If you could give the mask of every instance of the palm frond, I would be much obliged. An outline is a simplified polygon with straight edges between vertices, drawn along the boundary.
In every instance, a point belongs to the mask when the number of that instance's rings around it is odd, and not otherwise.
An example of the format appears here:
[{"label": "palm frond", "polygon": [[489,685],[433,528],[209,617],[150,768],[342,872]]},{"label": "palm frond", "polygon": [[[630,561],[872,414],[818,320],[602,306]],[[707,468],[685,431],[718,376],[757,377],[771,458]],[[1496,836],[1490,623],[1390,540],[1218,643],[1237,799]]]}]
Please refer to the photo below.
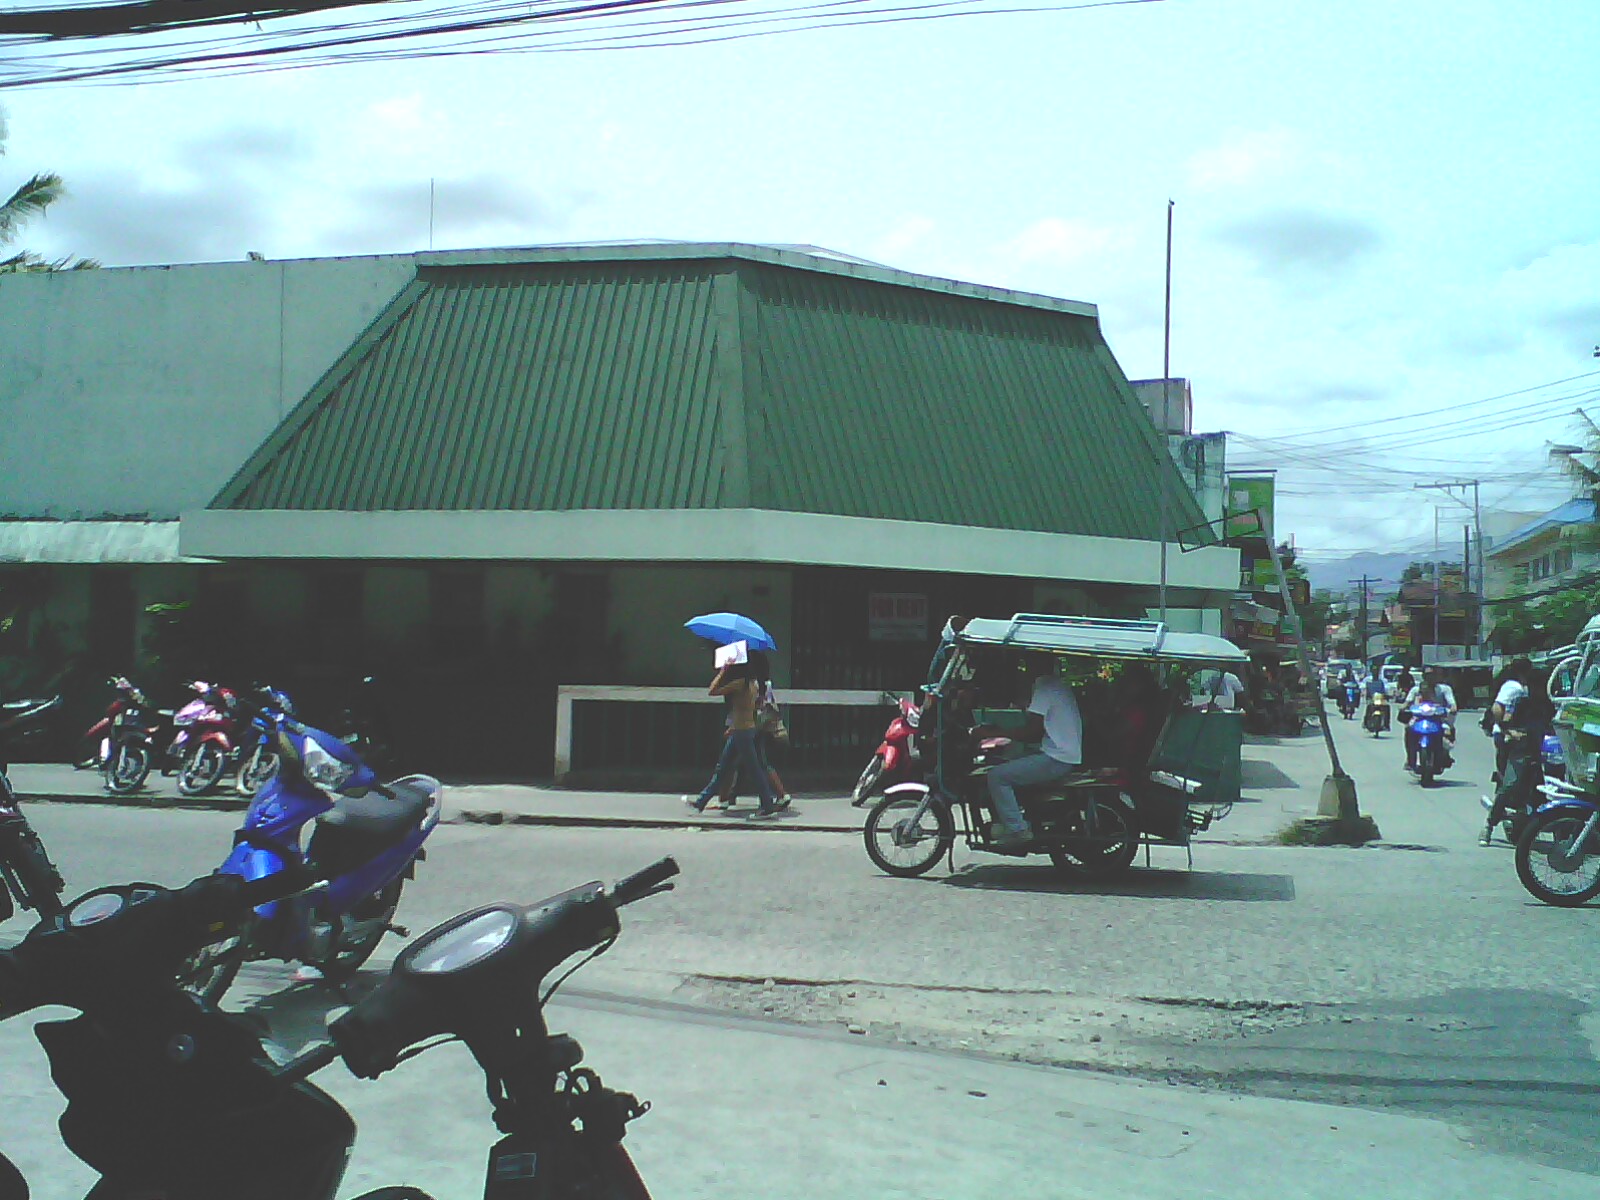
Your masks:
[{"label": "palm frond", "polygon": [[73,270],[96,269],[101,265],[97,260],[67,256],[49,261],[33,251],[21,251],[0,260],[0,275],[19,273],[51,272]]},{"label": "palm frond", "polygon": [[9,243],[23,224],[30,218],[41,214],[65,193],[64,183],[59,175],[52,173],[34,174],[22,184],[10,197],[0,204],[0,245]]}]

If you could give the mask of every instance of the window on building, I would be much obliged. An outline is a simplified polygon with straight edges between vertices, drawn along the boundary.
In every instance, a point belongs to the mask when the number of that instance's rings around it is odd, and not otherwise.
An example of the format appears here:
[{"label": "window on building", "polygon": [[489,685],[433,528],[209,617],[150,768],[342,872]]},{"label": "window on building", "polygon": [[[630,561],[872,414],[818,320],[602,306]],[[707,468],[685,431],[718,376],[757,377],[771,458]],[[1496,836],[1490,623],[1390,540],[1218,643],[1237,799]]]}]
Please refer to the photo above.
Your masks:
[{"label": "window on building", "polygon": [[447,657],[474,655],[482,651],[486,641],[485,579],[483,569],[477,567],[455,568],[440,568],[430,574],[430,637],[435,654]]}]

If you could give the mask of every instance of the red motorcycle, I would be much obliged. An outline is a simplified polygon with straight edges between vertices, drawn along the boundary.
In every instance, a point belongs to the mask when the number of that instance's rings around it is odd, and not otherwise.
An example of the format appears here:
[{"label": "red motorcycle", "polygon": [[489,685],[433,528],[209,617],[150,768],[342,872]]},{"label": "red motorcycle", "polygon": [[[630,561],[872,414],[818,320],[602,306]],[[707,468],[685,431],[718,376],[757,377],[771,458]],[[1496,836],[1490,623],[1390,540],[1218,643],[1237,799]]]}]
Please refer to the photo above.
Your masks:
[{"label": "red motorcycle", "polygon": [[118,717],[131,705],[143,705],[143,698],[136,686],[124,677],[112,677],[105,682],[115,690],[115,696],[102,717],[81,735],[73,764],[76,769],[104,770],[114,750],[113,729]]},{"label": "red motorcycle", "polygon": [[920,755],[916,743],[916,733],[921,716],[919,707],[910,699],[900,697],[896,702],[898,712],[888,726],[881,744],[857,781],[852,794],[852,807],[864,807],[871,797],[900,782],[920,781]]}]

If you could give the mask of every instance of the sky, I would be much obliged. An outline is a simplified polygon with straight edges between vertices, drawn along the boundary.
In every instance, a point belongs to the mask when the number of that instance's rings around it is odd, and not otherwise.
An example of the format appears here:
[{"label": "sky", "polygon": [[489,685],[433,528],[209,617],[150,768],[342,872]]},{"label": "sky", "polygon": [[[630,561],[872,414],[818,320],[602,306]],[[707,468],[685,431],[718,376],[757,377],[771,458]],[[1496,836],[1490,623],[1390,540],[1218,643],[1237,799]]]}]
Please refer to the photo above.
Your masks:
[{"label": "sky", "polygon": [[417,251],[432,244],[436,249],[648,238],[816,244],[909,270],[1091,301],[1129,378],[1161,376],[1166,203],[1175,202],[1171,372],[1193,380],[1196,429],[1230,431],[1229,467],[1281,469],[1277,529],[1315,557],[1364,550],[1431,551],[1436,502],[1457,544],[1463,507],[1415,481],[1482,477],[1488,511],[1542,512],[1568,495],[1546,449],[1580,435],[1574,408],[1600,409],[1600,163],[1593,139],[1600,98],[1600,4],[1590,0],[1271,0],[1170,0],[1133,6],[909,22],[663,49],[408,60],[121,87],[32,87],[0,91],[9,129],[0,186],[42,169],[62,173],[71,192],[17,244],[117,265]]}]

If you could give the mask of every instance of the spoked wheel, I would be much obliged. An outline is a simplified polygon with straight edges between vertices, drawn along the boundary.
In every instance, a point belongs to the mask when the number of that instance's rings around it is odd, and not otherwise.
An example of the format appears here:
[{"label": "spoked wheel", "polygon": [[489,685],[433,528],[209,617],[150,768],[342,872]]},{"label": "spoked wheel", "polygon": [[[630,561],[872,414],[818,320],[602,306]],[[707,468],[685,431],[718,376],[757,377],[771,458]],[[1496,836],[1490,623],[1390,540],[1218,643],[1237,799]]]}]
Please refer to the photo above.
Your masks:
[{"label": "spoked wheel", "polygon": [[1123,803],[1095,803],[1074,816],[1070,828],[1049,851],[1053,863],[1060,869],[1070,870],[1095,878],[1108,878],[1121,873],[1131,865],[1139,848],[1139,831],[1133,814]]},{"label": "spoked wheel", "polygon": [[867,854],[874,864],[887,873],[903,877],[919,876],[927,872],[948,852],[954,841],[954,828],[948,806],[936,801],[928,801],[923,809],[924,797],[917,795],[886,796],[875,805],[867,816],[863,832]]},{"label": "spoked wheel", "polygon": [[241,932],[200,949],[186,959],[178,973],[177,980],[180,986],[208,1003],[216,1006],[231,985],[244,961],[247,950],[245,933]]},{"label": "spoked wheel", "polygon": [[1528,892],[1546,904],[1567,907],[1579,906],[1600,894],[1600,832],[1583,837],[1591,814],[1578,810],[1562,809],[1534,818],[1517,843],[1515,860],[1519,878]]},{"label": "spoked wheel", "polygon": [[864,807],[876,789],[885,768],[884,759],[875,753],[858,779],[852,792],[852,807]]},{"label": "spoked wheel", "polygon": [[355,907],[343,920],[343,928],[332,962],[328,964],[330,979],[341,983],[353,976],[371,957],[391,923],[398,907],[404,880],[395,879]]},{"label": "spoked wheel", "polygon": [[178,774],[177,789],[180,794],[187,796],[199,795],[214,787],[221,777],[225,768],[225,759],[221,749],[215,742],[203,742],[194,748],[186,758]]},{"label": "spoked wheel", "polygon": [[252,796],[263,786],[274,778],[279,770],[280,760],[277,752],[263,745],[256,748],[241,767],[236,780],[236,789],[242,796]]},{"label": "spoked wheel", "polygon": [[136,791],[144,785],[151,766],[151,758],[149,748],[139,743],[121,742],[114,748],[104,770],[105,788],[113,794],[125,795]]}]

